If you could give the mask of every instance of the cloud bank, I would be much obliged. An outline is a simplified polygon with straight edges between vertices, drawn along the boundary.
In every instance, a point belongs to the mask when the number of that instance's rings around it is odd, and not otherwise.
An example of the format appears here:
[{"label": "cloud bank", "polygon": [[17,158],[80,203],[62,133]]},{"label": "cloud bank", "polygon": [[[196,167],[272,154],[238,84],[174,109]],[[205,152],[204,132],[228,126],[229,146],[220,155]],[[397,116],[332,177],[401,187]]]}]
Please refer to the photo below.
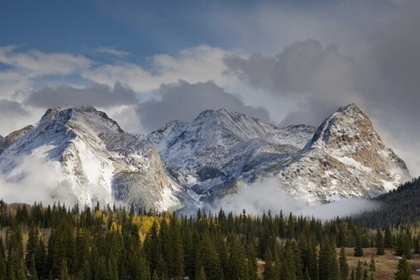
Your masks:
[{"label": "cloud bank", "polygon": [[300,215],[314,217],[327,220],[332,219],[338,216],[343,217],[357,215],[364,211],[370,211],[378,209],[379,205],[375,202],[362,199],[352,199],[315,206],[309,206],[304,202],[298,199],[292,197],[284,192],[278,179],[274,178],[270,178],[262,182],[258,182],[250,184],[241,184],[236,194],[227,196],[213,204],[212,212],[216,212],[221,208],[226,212],[232,212],[239,215],[244,209],[248,214],[260,215],[269,211],[277,215],[281,211],[286,215],[291,212],[295,215]]},{"label": "cloud bank", "polygon": [[160,127],[169,122],[174,120],[185,121],[191,121],[203,111],[209,109],[217,109],[224,108],[231,111],[240,112],[267,122],[269,121],[269,114],[267,110],[261,107],[253,107],[245,105],[241,97],[227,92],[222,88],[218,86],[213,82],[209,82],[193,84],[183,81],[173,84],[166,84],[161,86],[159,90],[161,100],[152,99],[148,101],[138,104],[137,111],[140,117],[144,129],[149,132]]}]

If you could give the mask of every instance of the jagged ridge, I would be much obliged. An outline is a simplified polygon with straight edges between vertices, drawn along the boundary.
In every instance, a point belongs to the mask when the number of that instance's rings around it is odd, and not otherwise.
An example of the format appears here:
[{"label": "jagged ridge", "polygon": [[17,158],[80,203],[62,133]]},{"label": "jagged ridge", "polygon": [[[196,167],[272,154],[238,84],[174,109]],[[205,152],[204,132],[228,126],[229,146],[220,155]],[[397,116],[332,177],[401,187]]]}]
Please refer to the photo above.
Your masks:
[{"label": "jagged ridge", "polygon": [[[15,132],[5,138],[11,139],[5,149],[0,155],[0,168],[4,174],[9,175],[18,167],[18,158],[27,155],[40,158],[54,165],[57,173],[56,185],[50,186],[52,195],[59,199],[65,199],[69,201],[68,192],[73,197],[72,201],[88,205],[96,200],[106,203],[110,203],[115,199],[129,203],[133,203],[148,208],[166,209],[180,207],[179,202],[172,194],[172,188],[176,187],[167,175],[159,156],[153,144],[148,141],[139,139],[135,136],[124,132],[117,123],[105,114],[92,107],[56,107],[47,111],[35,127],[21,131]],[[61,196],[63,187],[66,191],[66,197]]]}]

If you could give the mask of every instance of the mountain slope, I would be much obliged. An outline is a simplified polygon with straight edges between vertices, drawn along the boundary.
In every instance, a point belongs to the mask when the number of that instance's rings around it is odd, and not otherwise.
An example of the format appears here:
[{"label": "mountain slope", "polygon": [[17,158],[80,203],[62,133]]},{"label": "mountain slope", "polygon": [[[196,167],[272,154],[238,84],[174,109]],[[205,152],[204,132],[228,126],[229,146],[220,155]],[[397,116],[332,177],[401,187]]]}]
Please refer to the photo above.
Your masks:
[{"label": "mountain slope", "polygon": [[191,123],[172,122],[149,135],[148,139],[156,144],[159,152],[169,172],[187,191],[196,201],[196,205],[200,205],[200,200],[210,200],[215,196],[223,195],[232,191],[238,181],[252,182],[273,175],[280,179],[286,192],[313,204],[353,197],[372,197],[385,192],[408,180],[410,176],[404,162],[390,149],[386,148],[380,137],[375,131],[369,118],[356,105],[352,104],[339,110],[327,118],[316,131],[313,127],[302,125],[279,128],[244,115],[227,111],[223,109],[216,111],[209,110],[202,113]]},{"label": "mountain slope", "polygon": [[314,131],[313,127],[303,125],[286,127],[281,129],[269,124],[264,123],[259,120],[238,113],[230,112],[224,109],[216,111],[210,110],[202,112],[193,122],[189,123],[174,122],[168,123],[165,127],[150,134],[147,138],[156,144],[158,150],[170,174],[186,187],[188,193],[198,201],[199,198],[216,192],[223,193],[236,184],[237,180],[250,181],[255,179],[259,172],[288,159],[300,150],[311,137]]},{"label": "mountain slope", "polygon": [[417,178],[402,185],[396,189],[376,197],[373,201],[378,202],[380,207],[378,210],[370,212],[366,212],[359,216],[357,219],[368,226],[385,228],[387,225],[391,225],[395,227],[406,225],[418,224],[420,215],[420,178]]},{"label": "mountain slope", "polygon": [[57,175],[57,179],[54,185],[48,186],[52,195],[57,199],[64,199],[80,203],[89,205],[96,200],[106,203],[111,203],[114,199],[129,203],[133,203],[148,208],[166,209],[180,207],[179,202],[172,193],[172,187],[177,187],[167,175],[159,156],[153,144],[148,141],[140,140],[135,136],[125,133],[116,122],[109,118],[106,114],[91,107],[68,108],[64,107],[57,107],[47,111],[41,119],[37,126],[12,133],[3,140],[4,149],[0,156],[0,169],[9,181],[19,181],[25,172],[19,170],[19,159],[26,156],[35,157],[52,164]]},{"label": "mountain slope", "polygon": [[326,119],[317,130],[312,138],[301,152],[297,154],[291,162],[287,163],[277,175],[282,181],[287,191],[292,194],[304,198],[308,201],[314,203],[321,201],[338,200],[342,198],[359,197],[372,197],[393,189],[410,178],[406,165],[391,149],[386,148],[380,137],[375,131],[369,118],[356,105],[352,104],[337,111]]}]

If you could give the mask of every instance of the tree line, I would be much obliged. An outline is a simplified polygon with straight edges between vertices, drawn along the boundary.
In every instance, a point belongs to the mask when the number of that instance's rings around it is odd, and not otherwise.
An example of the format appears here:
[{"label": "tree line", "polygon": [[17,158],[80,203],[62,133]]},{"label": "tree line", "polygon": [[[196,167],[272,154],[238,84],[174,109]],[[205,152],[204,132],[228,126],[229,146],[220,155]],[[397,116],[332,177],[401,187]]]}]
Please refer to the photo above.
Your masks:
[{"label": "tree line", "polygon": [[[81,209],[76,204],[73,208],[58,204],[45,207],[39,202],[32,205],[8,205],[0,200],[0,226],[5,237],[0,237],[0,279],[99,279],[103,280],[126,279],[153,280],[173,279],[216,280],[227,279],[258,280],[258,261],[264,265],[262,279],[290,280],[299,279],[325,280],[330,279],[373,279],[374,269],[360,264],[355,268],[349,269],[343,247],[354,247],[354,256],[363,256],[363,248],[376,247],[378,255],[384,254],[385,248],[395,248],[396,254],[403,256],[403,260],[412,258],[414,253],[419,253],[419,228],[410,226],[398,227],[388,225],[384,228],[369,228],[365,223],[349,218],[326,221],[302,216],[267,213],[260,216],[253,216],[244,212],[236,216],[221,210],[216,214],[198,210],[196,217],[178,216],[170,212],[157,213],[140,209],[107,206]],[[398,270],[410,272],[406,263]],[[336,255],[336,248],[341,248],[340,254]]]}]

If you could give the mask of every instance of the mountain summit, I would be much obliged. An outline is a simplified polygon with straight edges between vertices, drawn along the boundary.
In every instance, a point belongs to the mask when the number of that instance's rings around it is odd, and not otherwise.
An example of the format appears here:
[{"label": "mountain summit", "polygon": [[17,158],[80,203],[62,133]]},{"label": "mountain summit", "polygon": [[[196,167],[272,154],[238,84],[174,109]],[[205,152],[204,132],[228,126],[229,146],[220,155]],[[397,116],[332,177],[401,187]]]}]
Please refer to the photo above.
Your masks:
[{"label": "mountain summit", "polygon": [[90,204],[95,201],[108,202],[120,201],[148,208],[175,210],[184,207],[200,207],[237,190],[238,182],[253,182],[271,176],[277,177],[282,183],[284,191],[311,204],[354,197],[372,197],[393,189],[410,177],[406,165],[391,149],[387,148],[377,133],[368,117],[356,105],[352,104],[338,110],[330,116],[316,130],[313,126],[299,125],[280,128],[248,116],[223,109],[203,111],[192,123],[174,121],[146,136],[137,136],[124,132],[118,124],[104,113],[92,107],[58,107],[49,109],[35,126],[29,126],[0,138],[0,170],[7,182],[20,182],[28,172],[22,169],[21,159],[27,157],[40,159],[43,165],[48,163],[55,180],[46,187],[54,199]]},{"label": "mountain summit", "polygon": [[21,177],[13,175],[23,173],[16,171],[20,168],[19,159],[28,156],[40,159],[43,163],[52,165],[56,178],[51,185],[47,186],[52,196],[58,200],[76,202],[89,205],[96,200],[105,203],[111,203],[114,199],[131,204],[132,203],[148,208],[167,209],[180,207],[178,199],[173,196],[172,191],[176,186],[167,175],[159,156],[154,146],[151,142],[139,139],[135,136],[124,132],[116,122],[108,117],[104,112],[98,111],[92,107],[56,107],[47,111],[35,127],[31,127],[12,133],[4,138],[3,144],[4,148],[0,155],[0,170],[10,180],[19,181]]},{"label": "mountain summit", "polygon": [[370,119],[354,103],[338,110],[324,121],[302,151],[297,154],[291,162],[287,164],[277,176],[281,178],[288,192],[300,197],[305,197],[307,201],[315,203],[321,201],[327,201],[352,197],[372,197],[393,189],[410,178],[408,170],[404,162],[390,149],[385,147],[384,143],[374,129]]}]

